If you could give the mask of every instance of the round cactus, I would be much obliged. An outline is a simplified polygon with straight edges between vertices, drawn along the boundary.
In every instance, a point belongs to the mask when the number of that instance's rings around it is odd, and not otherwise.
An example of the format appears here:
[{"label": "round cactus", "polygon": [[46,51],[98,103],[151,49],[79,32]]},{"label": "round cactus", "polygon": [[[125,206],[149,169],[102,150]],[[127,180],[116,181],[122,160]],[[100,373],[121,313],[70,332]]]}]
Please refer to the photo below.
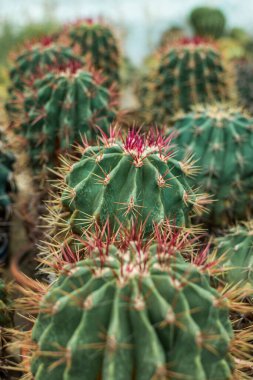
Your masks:
[{"label": "round cactus", "polygon": [[8,90],[10,99],[6,102],[6,109],[10,116],[20,111],[15,102],[17,99],[17,93],[23,92],[27,85],[29,85],[31,78],[35,78],[39,75],[46,74],[53,65],[64,65],[74,61],[77,62],[81,62],[81,59],[75,55],[70,48],[58,46],[51,39],[47,38],[41,40],[41,42],[31,46],[26,49],[18,55],[10,72],[11,85]]},{"label": "round cactus", "polygon": [[253,222],[252,221],[239,225],[229,230],[226,235],[216,239],[216,243],[218,255],[223,257],[222,266],[230,268],[229,272],[225,272],[225,276],[226,280],[230,283],[248,282],[253,286]]},{"label": "round cactus", "polygon": [[106,84],[109,85],[119,82],[119,75],[120,55],[118,43],[110,27],[100,22],[96,22],[89,19],[87,20],[83,20],[70,27],[69,36],[72,42],[72,46],[79,46],[81,53],[84,56],[86,61],[88,60],[96,70],[99,70],[106,79]]},{"label": "round cactus", "polygon": [[201,36],[207,37],[218,38],[223,35],[226,23],[226,19],[222,11],[218,9],[214,8],[206,7],[198,7],[193,10],[190,16],[190,22],[194,30],[196,35]]},{"label": "round cactus", "polygon": [[65,216],[66,224],[66,229],[82,235],[86,228],[90,227],[97,223],[102,226],[108,219],[112,228],[116,228],[121,222],[124,226],[136,219],[145,225],[147,233],[153,230],[153,222],[161,222],[167,218],[175,221],[176,225],[184,225],[188,224],[190,212],[194,210],[197,212],[203,200],[196,195],[188,185],[187,176],[191,171],[191,165],[187,162],[179,162],[172,158],[171,151],[170,136],[166,139],[157,133],[151,131],[147,137],[136,131],[131,130],[125,139],[115,135],[116,131],[112,129],[109,137],[104,137],[104,142],[98,146],[86,146],[79,149],[83,154],[76,164],[68,163],[66,167],[66,178],[59,186],[63,190],[60,207]]},{"label": "round cactus", "polygon": [[113,91],[103,87],[103,82],[98,74],[81,70],[80,65],[72,63],[63,69],[55,70],[40,79],[36,80],[31,89],[25,95],[24,107],[27,112],[21,125],[16,128],[16,132],[23,136],[28,146],[28,153],[33,171],[41,178],[47,175],[46,167],[54,167],[58,162],[58,154],[71,150],[74,143],[81,142],[81,136],[85,136],[90,141],[94,140],[100,130],[109,133],[109,125],[116,117]]},{"label": "round cactus", "polygon": [[14,155],[10,152],[6,150],[6,142],[4,134],[0,128],[0,218],[9,213],[10,205],[11,207],[11,200],[9,195],[13,187],[13,167],[15,160]]},{"label": "round cactus", "polygon": [[194,108],[192,112],[187,114],[178,116],[175,126],[175,131],[177,134],[175,141],[179,148],[176,155],[177,159],[182,159],[186,156],[193,155],[200,170],[195,177],[189,180],[191,185],[199,186],[202,190],[212,195],[215,201],[210,206],[210,214],[206,216],[206,221],[215,225],[224,225],[229,221],[234,221],[237,219],[244,219],[252,210],[253,186],[252,150],[253,146],[253,120],[239,109],[233,108],[225,104],[218,104],[214,106],[199,106]]},{"label": "round cactus", "polygon": [[189,111],[192,105],[200,103],[208,103],[216,101],[227,100],[230,96],[228,88],[227,74],[219,53],[215,48],[198,38],[194,39],[184,39],[174,47],[171,48],[162,55],[154,88],[153,100],[154,120],[163,123],[167,123],[176,112],[180,110]]},{"label": "round cactus", "polygon": [[139,379],[148,380],[152,379],[171,380],[191,378],[197,380],[230,380],[236,366],[230,351],[233,345],[234,336],[226,300],[210,286],[209,279],[204,263],[187,263],[181,256],[188,253],[189,243],[182,232],[178,233],[172,230],[157,234],[155,238],[147,241],[124,239],[115,245],[110,242],[98,245],[86,260],[76,262],[63,268],[59,277],[48,290],[39,307],[39,314],[32,331],[32,357],[30,361],[30,369],[35,380],[64,379],[68,380],[93,379],[128,380]]}]

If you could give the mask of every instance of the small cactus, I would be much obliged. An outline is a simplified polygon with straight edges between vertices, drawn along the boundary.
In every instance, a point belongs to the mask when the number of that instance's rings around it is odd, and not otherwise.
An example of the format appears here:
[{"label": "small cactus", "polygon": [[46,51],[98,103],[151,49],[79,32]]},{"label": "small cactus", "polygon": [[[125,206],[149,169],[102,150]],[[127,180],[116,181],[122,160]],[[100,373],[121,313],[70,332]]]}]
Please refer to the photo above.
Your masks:
[{"label": "small cactus", "polygon": [[226,20],[225,16],[221,10],[215,8],[207,7],[198,7],[191,12],[190,19],[191,26],[192,26],[196,35],[204,37],[218,38],[222,36],[225,30]]},{"label": "small cactus", "polygon": [[103,23],[88,19],[86,20],[82,20],[69,28],[69,35],[72,47],[78,46],[81,51],[81,55],[83,55],[85,60],[89,62],[96,70],[101,71],[101,73],[105,78],[105,84],[109,85],[120,82],[119,81],[120,53],[117,40],[110,27]]},{"label": "small cactus", "polygon": [[249,111],[252,116],[253,114],[253,64],[249,62],[245,61],[246,62],[242,61],[236,64],[237,76],[236,80],[238,92],[239,94],[239,99],[242,106]]},{"label": "small cactus", "polygon": [[154,120],[160,123],[168,123],[173,115],[180,110],[189,111],[192,105],[200,103],[204,104],[217,101],[228,100],[230,96],[229,90],[229,84],[227,78],[227,73],[219,53],[214,47],[199,38],[193,39],[184,39],[174,46],[165,51],[161,56],[161,60],[157,73],[157,78],[155,82],[153,98]]},{"label": "small cactus", "polygon": [[252,212],[253,186],[252,150],[253,142],[253,119],[239,109],[221,103],[214,106],[200,106],[193,108],[193,112],[177,116],[174,131],[177,134],[174,140],[178,147],[176,158],[180,160],[184,158],[192,156],[198,167],[198,173],[189,180],[191,186],[198,186],[201,190],[211,194],[214,200],[209,207],[210,213],[205,216],[204,220],[211,225],[220,226],[236,220],[244,219]]},{"label": "small cactus", "polygon": [[226,273],[225,277],[228,282],[235,284],[244,282],[248,282],[252,287],[253,283],[253,222],[250,221],[245,223],[238,225],[230,230],[223,236],[216,239],[216,244],[218,256],[223,256],[222,267],[231,269]]},{"label": "small cactus", "polygon": [[100,75],[95,72],[82,70],[79,64],[73,63],[57,69],[52,68],[52,72],[35,81],[31,86],[31,90],[26,92],[23,102],[26,112],[22,121],[21,125],[17,125],[16,132],[23,137],[28,149],[28,153],[33,171],[41,179],[48,176],[47,167],[55,167],[58,163],[58,155],[67,151],[71,151],[73,143],[81,142],[81,136],[85,136],[91,142],[101,130],[109,134],[109,124],[115,120],[116,116],[115,100],[113,90],[106,89],[103,85],[103,81]]},{"label": "small cactus", "polygon": [[23,92],[28,84],[29,85],[31,78],[35,78],[43,74],[46,74],[53,65],[64,65],[74,61],[77,62],[81,62],[81,60],[77,55],[76,57],[70,48],[69,48],[56,45],[50,38],[46,38],[33,45],[29,46],[18,55],[13,64],[13,66],[10,71],[10,76],[11,84],[8,90],[9,92],[9,98],[6,104],[6,109],[10,117],[20,112],[20,110],[15,102],[18,102],[18,94]]}]

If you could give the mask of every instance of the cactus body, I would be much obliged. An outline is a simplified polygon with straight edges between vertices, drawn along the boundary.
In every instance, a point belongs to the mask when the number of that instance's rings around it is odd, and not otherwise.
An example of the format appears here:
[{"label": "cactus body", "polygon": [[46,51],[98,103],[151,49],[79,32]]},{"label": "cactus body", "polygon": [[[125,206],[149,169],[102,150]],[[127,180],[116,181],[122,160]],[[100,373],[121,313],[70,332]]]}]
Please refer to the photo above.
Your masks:
[{"label": "cactus body", "polygon": [[175,141],[179,148],[176,157],[181,160],[185,155],[193,155],[200,172],[190,180],[191,185],[195,185],[212,195],[215,201],[210,206],[210,214],[206,216],[206,221],[215,225],[225,225],[228,221],[233,222],[237,219],[244,219],[252,210],[253,184],[252,154],[253,142],[253,120],[239,110],[223,104],[218,104],[215,106],[204,106],[195,107],[191,113],[179,116],[175,125],[175,131],[177,134]]},{"label": "cactus body", "polygon": [[229,230],[227,234],[224,236],[216,239],[216,245],[218,249],[218,256],[224,256],[224,260],[221,266],[231,268],[225,275],[226,280],[230,283],[237,283],[248,282],[253,286],[253,226],[252,222],[247,222],[247,223],[239,225]]},{"label": "cactus body", "polygon": [[105,251],[93,252],[91,258],[66,267],[41,302],[39,315],[32,332],[32,338],[36,346],[30,368],[35,380],[63,379],[68,380],[92,380],[96,379],[107,380],[134,380],[138,379],[175,380],[179,378],[199,380],[230,380],[234,369],[233,360],[229,352],[233,334],[228,311],[217,292],[210,286],[208,278],[193,265],[185,262],[181,255],[164,250],[158,243],[141,246],[132,242],[121,249],[109,245]]},{"label": "cactus body", "polygon": [[0,216],[3,216],[8,208],[11,206],[11,200],[9,194],[12,188],[13,165],[15,161],[14,155],[10,152],[5,149],[6,142],[3,131],[0,129]]},{"label": "cactus body", "polygon": [[16,129],[16,132],[23,135],[28,145],[28,152],[34,173],[41,175],[45,170],[45,166],[54,167],[58,162],[58,156],[59,154],[73,149],[73,144],[81,141],[81,136],[85,137],[90,141],[94,140],[95,136],[100,133],[99,128],[105,133],[109,133],[109,125],[115,119],[116,115],[115,109],[113,105],[113,94],[100,84],[100,79],[96,73],[86,72],[74,67],[71,67],[64,70],[50,73],[35,82],[32,92],[26,96],[25,101],[26,115],[21,126]]},{"label": "cactus body", "polygon": [[85,60],[90,62],[95,69],[101,71],[102,75],[105,77],[107,86],[119,82],[119,76],[120,54],[117,41],[113,33],[109,27],[101,23],[94,22],[87,20],[79,23],[71,28],[70,27],[69,35],[72,42],[72,46],[76,45],[80,47],[81,53],[85,58]]},{"label": "cactus body", "polygon": [[190,18],[190,22],[194,30],[196,35],[206,37],[218,38],[222,36],[225,28],[226,22],[225,16],[224,16],[223,12],[218,9],[206,7],[198,7],[191,12]]},{"label": "cactus body", "polygon": [[58,46],[52,43],[46,44],[41,43],[24,50],[16,59],[13,67],[10,72],[11,85],[8,90],[9,92],[9,99],[6,104],[6,109],[10,116],[20,111],[19,110],[18,105],[14,105],[17,100],[17,95],[20,91],[22,93],[29,84],[31,78],[35,78],[40,75],[46,74],[50,68],[57,64],[63,66],[68,64],[71,62],[81,62],[80,58],[74,55],[70,48]]},{"label": "cactus body", "polygon": [[65,190],[62,195],[62,203],[65,215],[68,215],[68,226],[76,233],[81,235],[86,228],[96,223],[103,225],[109,218],[110,224],[114,229],[120,223],[127,224],[131,221],[136,219],[140,222],[145,223],[147,232],[152,230],[154,222],[160,223],[167,218],[175,221],[176,225],[183,225],[188,224],[190,212],[197,207],[197,197],[188,185],[183,162],[178,162],[171,157],[171,151],[170,138],[164,139],[159,135],[149,134],[146,138],[132,129],[124,141],[113,137],[113,132],[103,145],[95,147],[89,146],[84,149],[82,158],[73,165],[68,165],[65,183],[61,185]]},{"label": "cactus body", "polygon": [[204,104],[217,101],[225,100],[229,99],[227,78],[226,71],[223,65],[220,55],[216,49],[196,39],[197,40],[187,40],[170,49],[162,55],[155,84],[153,100],[154,120],[164,123],[169,122],[172,116],[179,110],[189,111],[192,105],[200,103]]}]

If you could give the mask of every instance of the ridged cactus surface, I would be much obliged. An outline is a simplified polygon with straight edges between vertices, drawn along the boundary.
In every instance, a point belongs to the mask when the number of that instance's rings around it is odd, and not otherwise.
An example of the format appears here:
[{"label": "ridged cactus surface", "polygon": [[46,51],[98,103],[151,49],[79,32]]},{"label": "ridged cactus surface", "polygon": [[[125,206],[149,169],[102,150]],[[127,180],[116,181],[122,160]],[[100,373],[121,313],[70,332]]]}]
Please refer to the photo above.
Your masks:
[{"label": "ridged cactus surface", "polygon": [[216,244],[218,251],[218,256],[223,257],[222,266],[225,268],[231,268],[225,275],[226,280],[230,283],[238,283],[247,282],[253,285],[253,225],[252,221],[246,223],[239,225],[231,229],[223,236],[216,239]]},{"label": "ridged cactus surface", "polygon": [[16,127],[16,132],[23,136],[28,146],[28,152],[30,160],[34,173],[40,175],[45,170],[45,167],[52,167],[58,164],[58,154],[73,150],[73,144],[81,141],[82,137],[90,141],[94,140],[97,135],[100,134],[100,129],[105,133],[109,133],[109,126],[115,119],[116,113],[113,93],[103,86],[100,76],[94,72],[83,71],[78,65],[73,64],[62,70],[50,73],[35,82],[32,91],[26,93],[24,105],[26,111],[24,119],[20,126]]},{"label": "ridged cactus surface", "polygon": [[196,35],[205,37],[218,38],[223,35],[226,23],[226,18],[222,11],[218,9],[209,7],[198,7],[191,12],[190,18],[190,22],[194,30]]},{"label": "ridged cactus surface", "polygon": [[120,250],[111,244],[104,250],[94,251],[90,258],[65,267],[59,277],[41,302],[39,315],[32,332],[32,338],[35,350],[31,362],[31,371],[35,380],[63,379],[68,380],[148,380],[152,379],[161,380],[193,379],[198,380],[230,380],[234,370],[234,365],[230,350],[233,334],[228,311],[219,294],[210,286],[208,277],[200,272],[196,266],[185,262],[180,254],[171,249],[174,244],[169,243],[165,250],[166,244],[137,244],[133,241]]},{"label": "ridged cactus surface", "polygon": [[97,146],[87,146],[82,149],[84,155],[75,163],[69,163],[67,167],[65,181],[59,186],[64,190],[62,194],[62,203],[63,211],[69,227],[74,232],[82,235],[83,231],[96,223],[102,225],[109,219],[111,227],[115,228],[121,223],[128,225],[133,219],[145,224],[147,232],[152,230],[154,221],[158,223],[168,218],[174,221],[178,225],[185,225],[189,223],[189,214],[194,210],[198,210],[199,203],[196,195],[189,186],[187,180],[188,171],[191,172],[191,166],[172,158],[172,147],[170,143],[171,138],[164,138],[158,133],[149,133],[146,137],[136,130],[131,130],[125,139],[115,135],[116,131],[111,129],[111,135],[104,138],[104,142]]},{"label": "ridged cactus surface", "polygon": [[120,54],[118,43],[111,28],[103,23],[90,20],[84,20],[71,27],[70,26],[69,35],[71,40],[72,46],[79,46],[81,53],[85,58],[85,60],[91,63],[96,70],[100,70],[102,74],[106,79],[106,85],[117,84],[119,81],[119,76]]},{"label": "ridged cactus surface", "polygon": [[225,225],[229,222],[245,218],[251,214],[253,202],[253,176],[252,160],[253,138],[253,119],[249,117],[239,109],[234,108],[225,104],[218,104],[214,106],[199,106],[194,108],[192,112],[178,117],[174,130],[177,135],[174,141],[178,146],[178,150],[176,156],[179,160],[186,156],[193,156],[199,169],[198,173],[190,180],[191,186],[200,187],[200,189],[212,195],[215,201],[210,206],[210,213],[206,218],[211,224],[220,225]]},{"label": "ridged cactus surface", "polygon": [[180,110],[189,111],[191,106],[199,103],[204,104],[228,99],[231,95],[228,90],[229,87],[227,79],[227,74],[219,52],[215,48],[198,38],[190,40],[186,39],[164,52],[161,57],[161,61],[158,70],[154,88],[153,104],[154,120],[161,123],[166,123],[171,120],[171,116]]}]

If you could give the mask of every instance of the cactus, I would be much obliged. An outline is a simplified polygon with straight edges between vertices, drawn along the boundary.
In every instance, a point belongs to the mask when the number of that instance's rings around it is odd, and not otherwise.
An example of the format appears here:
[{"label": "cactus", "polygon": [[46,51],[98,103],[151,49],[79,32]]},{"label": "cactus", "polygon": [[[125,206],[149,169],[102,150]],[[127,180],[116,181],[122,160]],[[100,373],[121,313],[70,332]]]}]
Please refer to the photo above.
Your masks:
[{"label": "cactus", "polygon": [[229,222],[233,222],[237,219],[244,219],[252,210],[253,186],[252,150],[253,142],[253,120],[240,110],[221,103],[214,106],[200,106],[193,108],[192,112],[187,114],[178,116],[175,126],[175,131],[177,134],[175,141],[179,148],[175,158],[180,159],[193,154],[199,168],[199,173],[189,181],[192,186],[196,185],[200,186],[201,190],[213,195],[215,201],[209,206],[210,214],[206,216],[206,222],[216,226],[225,225]]},{"label": "cactus", "polygon": [[185,37],[184,36],[184,30],[179,26],[173,26],[171,27],[166,29],[162,34],[159,42],[158,47],[164,49],[162,48],[167,48],[172,44]]},{"label": "cactus", "polygon": [[85,58],[85,60],[90,62],[95,69],[101,71],[102,75],[106,78],[105,84],[108,85],[119,82],[119,75],[120,55],[118,43],[110,27],[100,22],[96,22],[89,19],[87,20],[83,20],[70,27],[69,34],[72,46],[79,46],[81,53]]},{"label": "cactus", "polygon": [[85,136],[89,141],[93,141],[100,129],[109,134],[109,125],[115,119],[116,115],[113,90],[106,89],[103,85],[103,81],[98,74],[81,70],[79,64],[73,64],[65,66],[63,70],[59,69],[48,74],[34,83],[31,91],[26,94],[25,99],[24,106],[27,112],[22,124],[16,128],[16,132],[23,136],[28,146],[28,153],[33,171],[41,178],[47,177],[46,167],[54,167],[58,162],[58,154],[72,149],[72,145],[81,140],[81,136]]},{"label": "cactus", "polygon": [[160,64],[158,70],[158,76],[155,85],[153,97],[154,121],[161,123],[167,123],[176,112],[180,110],[189,111],[192,105],[199,103],[208,103],[216,101],[227,100],[229,95],[226,71],[218,51],[210,45],[204,42],[200,39],[184,39],[174,47],[168,50],[162,55]]},{"label": "cactus", "polygon": [[225,269],[227,267],[232,269],[226,273],[225,277],[228,282],[237,284],[238,283],[247,282],[253,285],[253,222],[251,221],[238,225],[229,230],[225,235],[216,239],[216,244],[217,248],[218,256],[223,256],[223,260],[222,265]]},{"label": "cactus", "polygon": [[241,61],[241,62],[236,64],[237,76],[237,87],[241,104],[244,107],[253,115],[253,64],[249,62],[245,62]]},{"label": "cactus", "polygon": [[[178,162],[171,157],[171,136],[165,139],[158,133],[151,130],[148,136],[143,136],[140,132],[131,130],[125,139],[118,136],[116,129],[111,129],[110,136],[104,138],[104,142],[98,146],[88,146],[78,148],[83,155],[76,163],[68,162],[63,170],[66,174],[65,180],[60,182],[59,186],[62,191],[62,198],[59,206],[65,218],[66,230],[71,231],[75,234],[82,235],[87,228],[92,228],[96,222],[101,226],[109,219],[111,229],[117,228],[119,224],[128,225],[131,221],[136,219],[145,225],[147,233],[153,230],[153,222],[161,222],[167,218],[174,220],[177,225],[187,225],[189,221],[189,214],[193,211],[197,213],[204,203],[202,196],[196,195],[188,185],[187,176],[193,170],[189,162]],[[64,175],[60,169],[60,178]],[[57,224],[54,219],[53,225]]]},{"label": "cactus", "polygon": [[[39,314],[32,331],[30,367],[34,380],[61,379],[71,380],[78,379],[124,379],[128,380],[139,379],[162,379],[227,380],[232,378],[236,364],[230,351],[234,343],[234,335],[229,316],[228,302],[215,290],[210,286],[208,267],[202,254],[190,263],[183,260],[183,255],[189,255],[189,250],[194,249],[192,241],[183,230],[167,225],[166,231],[158,228],[153,238],[146,240],[137,232],[133,239],[132,233],[121,232],[105,242],[93,240],[94,246],[86,259],[64,266],[54,284],[49,287],[38,308]],[[27,297],[28,303],[37,298]]]},{"label": "cactus", "polygon": [[204,37],[211,37],[216,39],[222,36],[224,32],[226,23],[226,19],[222,11],[218,9],[214,8],[204,7],[198,7],[191,12],[190,19],[191,26],[192,26],[196,35]]},{"label": "cactus", "polygon": [[31,78],[35,78],[48,72],[48,69],[55,65],[62,65],[68,64],[73,61],[77,62],[81,62],[80,58],[74,55],[70,48],[58,46],[49,38],[41,39],[41,42],[31,46],[26,49],[18,55],[10,72],[11,85],[8,90],[10,99],[7,102],[5,106],[7,111],[11,117],[20,111],[19,107],[15,103],[18,97],[19,92],[23,93],[26,87],[30,82]]}]

